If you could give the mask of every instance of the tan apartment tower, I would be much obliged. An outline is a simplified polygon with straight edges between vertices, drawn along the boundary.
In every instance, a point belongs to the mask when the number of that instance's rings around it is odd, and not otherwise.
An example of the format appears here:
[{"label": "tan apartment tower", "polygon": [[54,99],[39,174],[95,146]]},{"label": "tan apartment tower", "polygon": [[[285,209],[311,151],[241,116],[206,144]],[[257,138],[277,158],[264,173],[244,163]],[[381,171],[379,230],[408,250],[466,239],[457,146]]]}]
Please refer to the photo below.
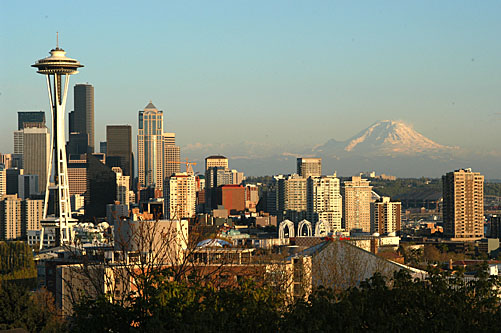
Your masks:
[{"label": "tan apartment tower", "polygon": [[472,169],[461,169],[448,173],[442,177],[443,185],[443,209],[444,235],[453,239],[464,240],[475,240],[483,238],[484,234],[484,217],[483,196],[484,176],[477,172],[472,172]]},{"label": "tan apartment tower", "polygon": [[277,195],[278,197],[277,204],[278,202],[279,220],[288,219],[296,223],[306,218],[307,212],[307,179],[296,174],[294,174],[278,179],[278,188]]},{"label": "tan apartment tower", "polygon": [[342,197],[340,193],[340,182],[335,173],[334,175],[319,177],[311,177],[307,179],[307,218],[310,222],[315,223],[321,220],[327,222],[330,226],[330,230],[334,232],[342,229]]},{"label": "tan apartment tower", "polygon": [[372,193],[372,186],[370,186],[370,181],[363,179],[359,176],[353,176],[351,181],[344,181],[344,229],[349,232],[354,229],[360,229],[364,232],[370,232],[370,205]]},{"label": "tan apartment tower", "polygon": [[316,177],[320,177],[322,174],[322,162],[321,164],[322,159],[320,158],[297,158],[297,174],[304,178],[307,178],[311,176]]},{"label": "tan apartment tower", "polygon": [[391,202],[390,197],[383,197],[378,201],[371,204],[371,233],[378,233],[381,235],[391,233],[395,233],[401,230],[401,202]]},{"label": "tan apartment tower", "polygon": [[1,197],[0,204],[0,240],[11,240],[15,239],[20,238],[22,234],[21,225],[21,200],[15,195],[5,195]]},{"label": "tan apartment tower", "polygon": [[175,220],[188,218],[192,218],[196,212],[196,185],[195,176],[184,172],[182,173],[177,173],[165,179],[164,192],[164,214],[166,218]]}]

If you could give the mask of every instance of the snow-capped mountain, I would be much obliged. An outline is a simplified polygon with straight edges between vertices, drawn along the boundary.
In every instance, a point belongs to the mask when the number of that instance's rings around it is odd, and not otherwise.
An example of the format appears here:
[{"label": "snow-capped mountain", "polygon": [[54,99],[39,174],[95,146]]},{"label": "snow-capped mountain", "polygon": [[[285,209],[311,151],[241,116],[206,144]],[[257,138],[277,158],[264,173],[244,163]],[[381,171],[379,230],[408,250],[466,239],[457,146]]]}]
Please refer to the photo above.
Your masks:
[{"label": "snow-capped mountain", "polygon": [[439,144],[424,136],[416,131],[410,126],[400,121],[384,120],[373,124],[353,137],[345,141],[330,140],[325,144],[314,149],[315,152],[331,155],[336,154],[352,153],[368,155],[419,155],[438,152],[442,153],[454,150],[455,148]]}]

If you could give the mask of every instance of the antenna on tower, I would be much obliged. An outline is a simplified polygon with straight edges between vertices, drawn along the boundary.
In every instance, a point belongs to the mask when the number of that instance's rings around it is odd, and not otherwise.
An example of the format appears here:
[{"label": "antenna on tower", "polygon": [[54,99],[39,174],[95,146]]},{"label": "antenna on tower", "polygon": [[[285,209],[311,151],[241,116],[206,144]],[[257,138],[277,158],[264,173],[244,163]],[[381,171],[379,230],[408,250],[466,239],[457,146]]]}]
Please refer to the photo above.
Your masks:
[{"label": "antenna on tower", "polygon": [[56,48],[60,48],[58,46],[58,32],[56,32]]}]

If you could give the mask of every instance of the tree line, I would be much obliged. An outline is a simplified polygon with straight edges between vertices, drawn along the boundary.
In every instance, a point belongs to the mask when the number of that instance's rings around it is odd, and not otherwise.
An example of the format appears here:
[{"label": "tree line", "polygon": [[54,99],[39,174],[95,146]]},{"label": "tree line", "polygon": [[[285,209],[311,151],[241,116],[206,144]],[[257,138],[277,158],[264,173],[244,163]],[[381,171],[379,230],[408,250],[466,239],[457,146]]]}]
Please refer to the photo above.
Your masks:
[{"label": "tree line", "polygon": [[246,332],[313,332],[317,331],[348,332],[366,330],[380,332],[408,332],[496,331],[501,317],[500,306],[497,289],[500,285],[498,277],[489,277],[482,269],[476,279],[465,280],[461,275],[448,275],[435,270],[424,280],[413,279],[404,271],[396,272],[393,277],[388,279],[378,273],[358,286],[342,291],[321,287],[316,289],[306,298],[287,303],[283,295],[276,292],[272,285],[257,284],[251,280],[243,280],[231,288],[217,288],[209,284],[192,284],[187,281],[173,281],[168,271],[157,271],[144,287],[142,298],[129,294],[125,302],[110,302],[110,295],[101,295],[96,298],[82,297],[74,306],[74,311],[71,317],[63,319],[55,308],[51,295],[43,290],[33,292],[25,286],[20,286],[12,281],[0,285],[0,329],[23,328],[31,332],[225,332],[233,331]]}]

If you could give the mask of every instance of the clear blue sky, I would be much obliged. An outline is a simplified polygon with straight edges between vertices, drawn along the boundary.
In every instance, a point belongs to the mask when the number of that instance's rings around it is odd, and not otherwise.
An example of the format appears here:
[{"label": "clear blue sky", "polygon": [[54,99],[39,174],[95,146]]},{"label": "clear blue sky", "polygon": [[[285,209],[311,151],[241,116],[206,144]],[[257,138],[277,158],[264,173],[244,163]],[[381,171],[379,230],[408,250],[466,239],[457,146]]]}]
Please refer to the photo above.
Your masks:
[{"label": "clear blue sky", "polygon": [[[151,100],[160,109],[164,110],[166,131],[176,131],[179,144],[237,142],[242,141],[320,144],[331,138],[346,139],[378,120],[387,119],[402,120],[412,124],[421,133],[442,144],[485,150],[498,150],[501,139],[501,1],[167,1],[2,1],[0,5],[0,132],[0,152],[12,152],[12,131],[16,129],[16,112],[20,110],[49,110],[44,78],[29,66],[55,46],[56,31],[60,32],[60,46],[86,66],[72,78],[71,84],[89,82],[95,86],[96,147],[104,137],[105,125],[128,123],[137,128],[137,112]],[[73,99],[70,94],[67,110],[73,110]]]}]

